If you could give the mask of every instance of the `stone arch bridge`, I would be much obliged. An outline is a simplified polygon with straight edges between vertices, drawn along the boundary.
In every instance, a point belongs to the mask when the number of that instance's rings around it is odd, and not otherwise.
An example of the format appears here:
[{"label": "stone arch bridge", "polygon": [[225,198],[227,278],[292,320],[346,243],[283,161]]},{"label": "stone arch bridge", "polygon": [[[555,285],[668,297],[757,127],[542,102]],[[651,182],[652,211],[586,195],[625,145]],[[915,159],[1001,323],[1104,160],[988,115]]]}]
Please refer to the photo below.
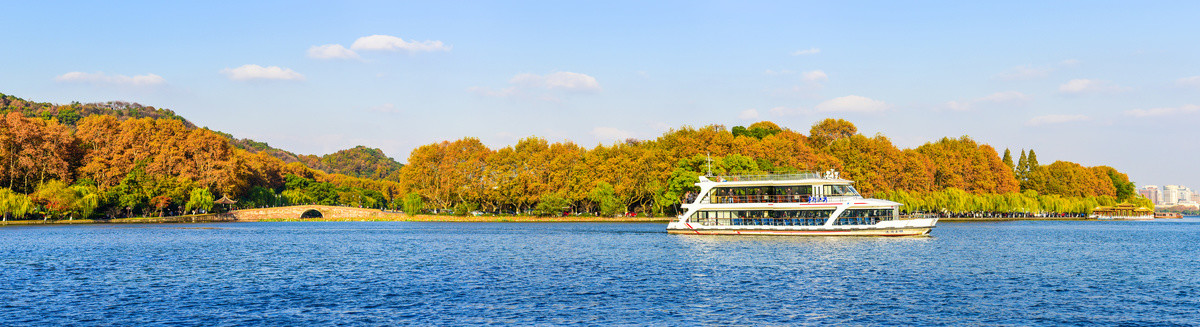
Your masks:
[{"label": "stone arch bridge", "polygon": [[402,214],[394,212],[387,212],[377,209],[321,205],[298,205],[294,206],[237,210],[227,213],[239,221],[249,221],[272,220],[276,219],[285,220],[308,218],[328,218],[332,219],[365,218],[402,217]]}]

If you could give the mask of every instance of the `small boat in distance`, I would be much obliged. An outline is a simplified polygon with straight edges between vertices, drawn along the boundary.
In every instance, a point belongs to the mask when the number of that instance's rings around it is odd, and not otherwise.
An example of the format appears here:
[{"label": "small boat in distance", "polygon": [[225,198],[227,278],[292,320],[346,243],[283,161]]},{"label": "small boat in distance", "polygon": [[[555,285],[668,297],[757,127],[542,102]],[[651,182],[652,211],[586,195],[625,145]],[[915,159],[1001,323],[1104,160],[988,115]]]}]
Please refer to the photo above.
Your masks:
[{"label": "small boat in distance", "polygon": [[668,233],[706,235],[797,235],[820,236],[917,236],[928,235],[937,222],[937,218],[901,219],[899,212],[900,203],[879,199],[863,198],[852,185],[852,181],[840,178],[837,172],[830,170],[823,174],[809,172],[785,174],[724,176],[701,176],[695,185],[700,187],[699,194],[688,197],[682,207],[687,211],[666,226]]},{"label": "small boat in distance", "polygon": [[1155,212],[1154,214],[1154,218],[1157,219],[1182,219],[1182,214],[1173,212]]}]

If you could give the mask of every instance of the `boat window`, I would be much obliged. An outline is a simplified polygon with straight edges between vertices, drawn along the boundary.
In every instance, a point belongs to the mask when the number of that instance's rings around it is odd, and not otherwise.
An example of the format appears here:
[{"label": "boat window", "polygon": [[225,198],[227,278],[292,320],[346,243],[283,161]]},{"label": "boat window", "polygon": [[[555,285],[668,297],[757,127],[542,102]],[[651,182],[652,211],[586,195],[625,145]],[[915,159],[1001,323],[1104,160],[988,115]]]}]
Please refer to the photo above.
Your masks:
[{"label": "boat window", "polygon": [[710,226],[717,225],[724,226],[728,225],[737,226],[819,226],[824,225],[834,210],[733,210],[727,211],[713,210],[697,211],[691,218],[691,222]]},{"label": "boat window", "polygon": [[811,202],[813,190],[813,185],[800,185],[798,186],[765,186],[743,187],[719,187],[711,190],[703,203],[790,203]]},{"label": "boat window", "polygon": [[823,189],[826,196],[859,196],[858,192],[852,186],[848,185],[824,185]]},{"label": "boat window", "polygon": [[893,209],[847,209],[834,221],[834,225],[873,225],[882,220],[891,220],[894,214]]}]

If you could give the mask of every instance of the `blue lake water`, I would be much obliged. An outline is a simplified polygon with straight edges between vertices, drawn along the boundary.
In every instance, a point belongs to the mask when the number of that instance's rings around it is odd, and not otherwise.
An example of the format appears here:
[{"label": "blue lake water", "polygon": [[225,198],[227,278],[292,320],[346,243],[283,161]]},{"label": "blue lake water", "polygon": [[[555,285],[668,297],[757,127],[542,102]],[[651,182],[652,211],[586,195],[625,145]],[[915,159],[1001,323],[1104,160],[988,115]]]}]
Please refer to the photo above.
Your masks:
[{"label": "blue lake water", "polygon": [[1080,221],[1048,222],[940,223],[929,238],[720,237],[665,234],[665,224],[575,223],[509,223],[327,222],[148,225],[103,225],[0,228],[0,325],[285,325],[451,325],[474,324],[519,325],[832,325],[1200,325],[1200,219],[1142,222]]}]

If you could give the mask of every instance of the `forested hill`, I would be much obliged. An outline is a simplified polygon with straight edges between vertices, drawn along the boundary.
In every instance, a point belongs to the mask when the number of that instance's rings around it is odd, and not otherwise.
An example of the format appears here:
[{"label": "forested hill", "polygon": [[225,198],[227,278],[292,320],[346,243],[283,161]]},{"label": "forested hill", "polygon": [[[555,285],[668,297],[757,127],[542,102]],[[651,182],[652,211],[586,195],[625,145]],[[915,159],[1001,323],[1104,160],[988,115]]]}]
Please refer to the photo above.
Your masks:
[{"label": "forested hill", "polygon": [[172,110],[156,108],[151,106],[144,106],[140,104],[120,101],[111,101],[103,103],[89,103],[85,104],[76,102],[64,105],[57,105],[49,103],[28,101],[11,95],[0,93],[0,114],[6,114],[10,112],[18,112],[27,117],[38,117],[46,120],[54,119],[63,124],[73,126],[82,118],[91,115],[106,115],[115,117],[119,119],[138,118],[172,119],[182,122],[186,127],[195,128],[194,124],[180,116],[176,115]]},{"label": "forested hill", "polygon": [[[401,164],[383,154],[381,150],[368,148],[362,146],[323,156],[308,155],[300,156],[288,151],[272,147],[266,143],[244,138],[239,139],[230,134],[216,131],[216,133],[228,139],[234,147],[254,153],[263,152],[279,159],[286,163],[302,162],[309,167],[331,173],[341,173],[349,176],[382,179],[398,170]],[[181,121],[186,128],[197,128],[194,124],[171,110],[120,101],[113,101],[101,103],[84,103],[74,102],[64,105],[30,101],[10,95],[0,93],[0,115],[10,112],[18,112],[27,117],[35,117],[47,120],[53,119],[64,125],[75,126],[82,118],[93,115],[103,115],[112,116],[120,120],[135,118],[169,119]]]},{"label": "forested hill", "polygon": [[399,171],[404,166],[392,158],[386,156],[381,149],[359,146],[322,156],[304,155],[299,157],[300,162],[311,168],[323,170],[328,173],[342,174],[350,176],[373,179],[383,179]]}]

